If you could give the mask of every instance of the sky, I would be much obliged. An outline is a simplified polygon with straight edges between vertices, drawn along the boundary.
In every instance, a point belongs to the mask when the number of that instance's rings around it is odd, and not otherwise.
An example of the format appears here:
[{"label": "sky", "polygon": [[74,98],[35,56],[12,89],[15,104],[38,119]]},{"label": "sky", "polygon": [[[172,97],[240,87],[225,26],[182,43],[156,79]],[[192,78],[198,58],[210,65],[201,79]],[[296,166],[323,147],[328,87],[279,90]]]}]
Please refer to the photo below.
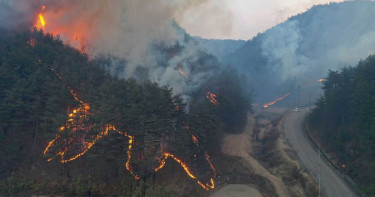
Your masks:
[{"label": "sky", "polygon": [[179,16],[176,16],[176,21],[192,35],[213,39],[237,39],[248,40],[260,33],[286,20],[290,17],[306,11],[314,5],[325,4],[332,2],[341,2],[344,0],[207,0],[197,6],[191,8]]}]

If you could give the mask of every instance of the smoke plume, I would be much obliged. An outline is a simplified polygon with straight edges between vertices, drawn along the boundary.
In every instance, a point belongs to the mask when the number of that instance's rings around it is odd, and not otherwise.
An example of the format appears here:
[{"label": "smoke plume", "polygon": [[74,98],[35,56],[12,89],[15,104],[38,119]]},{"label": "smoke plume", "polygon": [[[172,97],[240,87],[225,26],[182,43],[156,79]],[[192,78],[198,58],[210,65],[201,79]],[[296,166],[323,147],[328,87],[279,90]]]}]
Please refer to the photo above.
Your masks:
[{"label": "smoke plume", "polygon": [[[1,27],[12,28],[25,24],[36,24],[38,20],[38,13],[42,14],[46,23],[43,29],[46,33],[57,35],[65,42],[89,54],[91,58],[107,56],[115,57],[125,61],[111,61],[109,69],[115,74],[127,78],[140,76],[144,79],[148,79],[173,88],[175,94],[182,94],[188,100],[188,93],[195,89],[214,72],[217,62],[207,54],[202,54],[200,49],[195,42],[173,21],[184,16],[185,12],[202,4],[205,0],[176,1],[158,0],[153,1],[143,0],[113,0],[109,1],[95,0],[66,0],[62,1],[54,0],[50,1],[34,0],[7,1],[1,0],[0,5],[1,14],[0,23]],[[179,69],[189,75],[189,80],[181,75],[178,71]],[[201,61],[202,58],[211,59],[210,61]],[[45,10],[40,8],[45,5]]]}]

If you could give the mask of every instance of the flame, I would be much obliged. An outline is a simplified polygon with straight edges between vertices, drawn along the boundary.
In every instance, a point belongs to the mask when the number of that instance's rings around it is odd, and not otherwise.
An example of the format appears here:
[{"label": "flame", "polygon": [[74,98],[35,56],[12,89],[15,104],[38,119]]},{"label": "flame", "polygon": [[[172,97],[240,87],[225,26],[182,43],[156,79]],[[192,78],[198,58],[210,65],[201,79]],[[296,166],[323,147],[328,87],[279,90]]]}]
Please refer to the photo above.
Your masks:
[{"label": "flame", "polygon": [[[83,25],[83,24],[76,25],[75,27],[67,26],[65,27],[61,25],[59,26],[53,23],[49,23],[48,26],[46,21],[47,15],[51,20],[55,21],[57,20],[65,13],[61,10],[53,13],[46,11],[46,6],[42,5],[40,13],[38,15],[38,19],[34,25],[35,29],[43,29],[45,33],[46,32],[54,36],[62,35],[63,40],[70,44],[71,46],[76,48],[77,49],[82,52],[84,52],[84,40],[82,35],[87,31],[84,29],[89,27]],[[74,32],[72,32],[72,29],[74,29]]]},{"label": "flame", "polygon": [[270,106],[273,105],[277,102],[284,99],[284,98],[288,97],[291,93],[287,93],[287,94],[271,102],[266,104],[262,107],[267,108]]},{"label": "flame", "polygon": [[[160,159],[160,165],[156,168],[155,168],[154,172],[156,172],[163,168],[164,167],[166,162],[165,160],[169,158],[169,157],[171,158],[181,165],[181,166],[185,171],[188,175],[188,176],[197,181],[197,182],[200,186],[206,190],[214,189],[215,188],[215,184],[214,183],[213,178],[210,178],[209,182],[204,184],[199,180],[189,168],[186,163],[179,158],[168,152],[164,152],[163,155],[162,159]],[[209,163],[215,174],[214,177],[216,176],[215,170],[212,165],[207,154],[206,153],[206,158]]]},{"label": "flame", "polygon": [[206,94],[206,98],[210,101],[217,106],[219,106],[219,103],[216,98],[217,96],[214,94],[208,91]]},{"label": "flame", "polygon": [[190,79],[190,77],[180,68],[178,68],[178,72],[183,75],[186,79]]},{"label": "flame", "polygon": [[45,27],[45,22],[44,18],[42,14],[39,14],[39,19],[42,26],[43,27]]},{"label": "flame", "polygon": [[[138,180],[140,177],[134,173],[132,166],[130,164],[132,157],[132,150],[134,143],[134,137],[125,132],[118,130],[113,124],[107,124],[100,128],[99,135],[98,133],[90,143],[83,138],[79,139],[84,146],[82,150],[77,154],[69,158],[65,158],[65,156],[70,147],[68,146],[58,151],[54,157],[47,159],[48,162],[52,160],[56,156],[60,155],[61,158],[60,161],[62,163],[70,162],[78,158],[83,155],[97,142],[105,136],[109,135],[111,130],[129,138],[128,143],[127,158],[128,158],[125,164],[126,169]],[[49,69],[54,72],[57,77],[62,80],[74,99],[80,103],[79,107],[73,110],[68,116],[69,118],[65,124],[65,125],[58,128],[58,133],[54,139],[49,142],[43,153],[44,156],[49,152],[51,147],[60,140],[61,134],[68,129],[72,129],[74,132],[78,130],[73,128],[83,128],[90,129],[95,125],[84,125],[79,123],[84,119],[90,114],[90,105],[80,100],[78,96],[71,87],[66,84],[63,80],[61,75],[53,68]],[[190,178],[194,179],[200,186],[206,190],[215,189],[214,179],[216,176],[216,172],[214,167],[211,162],[207,153],[205,155],[210,167],[213,171],[213,177],[211,177],[207,183],[204,183],[196,177],[186,163],[179,158],[169,152],[163,152],[161,157],[159,159],[159,166],[152,171],[156,172],[163,168],[166,163],[166,159],[171,158],[181,165]],[[191,134],[194,143],[198,148],[198,139],[191,132],[188,125],[184,122],[183,122],[186,130]],[[70,144],[75,143],[74,139],[69,139],[66,141]]]},{"label": "flame", "polygon": [[34,26],[38,29],[44,29],[44,28],[46,24],[44,17],[42,13],[46,8],[47,7],[43,5],[41,8],[41,11],[38,15],[38,19],[35,25]]},{"label": "flame", "polygon": [[325,80],[321,78],[322,79],[316,80],[319,82],[323,82]]}]

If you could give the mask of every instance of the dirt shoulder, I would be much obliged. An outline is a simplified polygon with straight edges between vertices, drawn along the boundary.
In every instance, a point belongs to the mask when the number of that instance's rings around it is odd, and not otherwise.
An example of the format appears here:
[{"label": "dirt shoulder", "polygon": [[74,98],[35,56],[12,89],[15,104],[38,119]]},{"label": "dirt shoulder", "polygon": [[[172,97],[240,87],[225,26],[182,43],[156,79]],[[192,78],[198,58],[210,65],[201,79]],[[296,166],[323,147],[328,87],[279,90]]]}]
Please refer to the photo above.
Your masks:
[{"label": "dirt shoulder", "polygon": [[[275,196],[286,197],[293,196],[297,197],[310,196],[316,196],[318,189],[315,181],[300,164],[294,152],[285,139],[282,128],[283,120],[283,114],[287,111],[284,109],[273,109],[275,110],[257,113],[255,118],[251,116],[248,117],[248,123],[244,132],[240,134],[229,134],[224,137],[221,149],[224,155],[236,157],[240,158],[243,163],[251,173],[264,178],[271,184],[275,193],[264,193],[256,183],[252,187],[259,190],[252,195],[256,196],[258,191],[264,196]],[[242,195],[240,189],[236,190],[236,186],[227,185],[216,192],[231,190],[235,193],[225,196],[249,196],[249,193]],[[220,197],[215,194],[211,197]],[[242,185],[248,186],[248,184],[244,183]]]}]

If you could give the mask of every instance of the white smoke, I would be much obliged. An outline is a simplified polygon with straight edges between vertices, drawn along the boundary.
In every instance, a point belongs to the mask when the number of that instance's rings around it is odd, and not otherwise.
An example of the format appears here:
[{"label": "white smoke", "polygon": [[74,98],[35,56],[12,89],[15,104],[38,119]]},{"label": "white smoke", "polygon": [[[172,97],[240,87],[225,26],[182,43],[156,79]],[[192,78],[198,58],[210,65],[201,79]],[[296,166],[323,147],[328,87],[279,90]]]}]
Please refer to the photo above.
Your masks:
[{"label": "white smoke", "polygon": [[[375,4],[372,2],[365,2],[348,2],[341,4],[332,4],[329,10],[327,6],[316,7],[303,17],[295,17],[267,31],[264,35],[261,45],[262,49],[262,53],[268,60],[269,68],[273,69],[275,76],[280,76],[282,81],[292,78],[309,78],[318,79],[324,77],[329,69],[336,70],[344,66],[352,65],[356,65],[359,60],[375,53],[375,24],[372,16],[375,10]],[[341,12],[336,12],[339,6]]]},{"label": "white smoke", "polygon": [[[109,1],[97,0],[66,0],[62,1],[54,0],[49,1],[37,0],[2,1],[0,8],[11,7],[10,11],[2,14],[7,19],[14,15],[26,15],[21,19],[15,18],[11,20],[34,23],[38,20],[38,13],[42,12],[46,22],[45,31],[49,33],[59,34],[62,40],[76,47],[84,43],[85,51],[89,53],[91,57],[108,55],[118,57],[126,60],[126,66],[121,72],[117,71],[117,76],[120,72],[124,78],[133,77],[139,67],[143,67],[148,71],[149,79],[163,85],[168,85],[173,88],[175,94],[187,94],[200,86],[203,81],[213,74],[212,70],[202,69],[198,72],[192,70],[192,63],[199,58],[201,50],[193,40],[187,40],[184,32],[173,23],[174,19],[184,17],[186,11],[193,9],[207,0],[172,1],[162,0],[113,0]],[[178,45],[182,48],[178,53],[172,54],[166,61],[162,61],[163,65],[158,60],[167,58],[159,57],[154,45],[160,46],[164,49],[172,48]],[[188,80],[177,71],[177,66],[190,76]],[[113,61],[114,68],[109,68],[112,72],[121,67],[114,64],[122,61]],[[4,22],[0,22],[1,27],[7,26]],[[46,6],[45,10],[41,11],[42,4]],[[198,68],[206,65],[193,65]]]},{"label": "white smoke", "polygon": [[302,55],[297,54],[299,44],[302,40],[298,26],[298,21],[289,21],[282,24],[268,31],[262,42],[262,49],[263,55],[269,57],[269,63],[273,66],[269,66],[274,70],[270,71],[278,74],[284,82],[287,78],[297,77],[306,72],[306,67],[304,64],[307,58]]}]

